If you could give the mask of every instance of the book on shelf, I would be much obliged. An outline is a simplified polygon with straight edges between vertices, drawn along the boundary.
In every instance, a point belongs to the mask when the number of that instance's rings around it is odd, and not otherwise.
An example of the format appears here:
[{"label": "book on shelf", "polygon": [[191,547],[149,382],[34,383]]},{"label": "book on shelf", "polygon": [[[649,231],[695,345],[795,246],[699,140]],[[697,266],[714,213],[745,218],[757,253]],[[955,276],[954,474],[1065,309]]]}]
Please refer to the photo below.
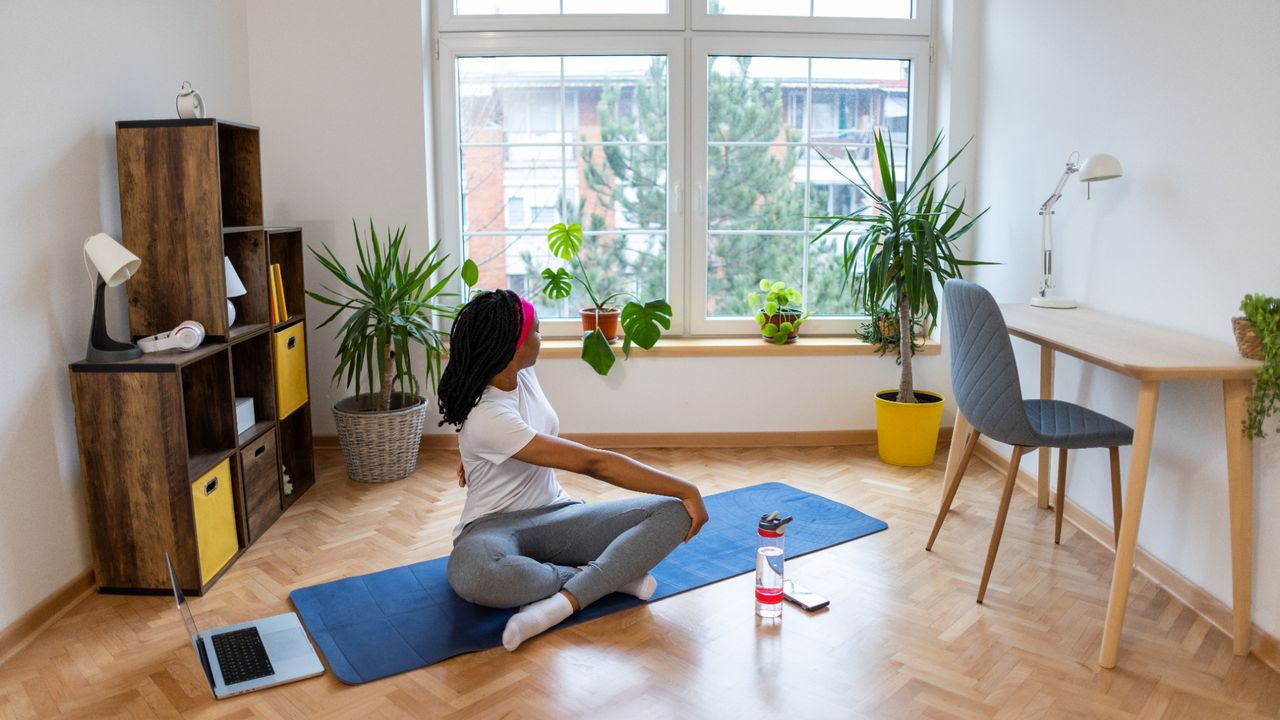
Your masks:
[{"label": "book on shelf", "polygon": [[281,268],[280,264],[274,262],[271,266],[271,277],[273,306],[276,310],[273,314],[275,318],[274,322],[278,323],[285,322],[289,319]]},{"label": "book on shelf", "polygon": [[273,326],[279,324],[280,321],[279,310],[277,302],[277,294],[276,279],[273,271],[268,275],[270,293],[269,298],[271,321]]}]

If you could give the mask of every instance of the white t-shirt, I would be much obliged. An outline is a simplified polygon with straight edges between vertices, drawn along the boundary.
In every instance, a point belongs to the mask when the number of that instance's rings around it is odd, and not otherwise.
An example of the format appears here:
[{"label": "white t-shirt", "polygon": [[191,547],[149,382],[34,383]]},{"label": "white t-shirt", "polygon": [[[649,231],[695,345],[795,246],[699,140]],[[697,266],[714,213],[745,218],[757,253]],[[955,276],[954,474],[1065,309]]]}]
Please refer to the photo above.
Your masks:
[{"label": "white t-shirt", "polygon": [[453,532],[455,540],[468,522],[493,513],[537,508],[571,500],[559,484],[552,468],[527,464],[512,457],[529,443],[537,433],[556,436],[559,429],[558,417],[543,393],[531,367],[517,372],[517,388],[512,391],[503,391],[491,385],[486,386],[479,403],[470,412],[460,431],[459,444],[467,486],[467,495],[461,518]]}]

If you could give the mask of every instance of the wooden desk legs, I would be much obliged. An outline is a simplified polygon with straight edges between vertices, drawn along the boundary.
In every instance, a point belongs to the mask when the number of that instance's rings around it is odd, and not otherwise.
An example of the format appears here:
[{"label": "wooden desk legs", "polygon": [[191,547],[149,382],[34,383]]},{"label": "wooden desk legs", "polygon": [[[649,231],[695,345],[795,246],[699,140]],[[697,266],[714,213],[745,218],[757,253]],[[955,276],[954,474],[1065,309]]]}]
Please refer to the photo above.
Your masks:
[{"label": "wooden desk legs", "polygon": [[1105,668],[1113,668],[1116,662],[1129,588],[1149,465],[1159,390],[1158,381],[1142,381],[1140,388],[1134,439],[1127,491],[1116,550],[1114,568],[1098,664]]},{"label": "wooden desk legs", "polygon": [[1236,655],[1245,656],[1249,652],[1251,635],[1252,541],[1253,497],[1252,438],[1242,429],[1247,411],[1247,403],[1252,387],[1252,380],[1224,380],[1223,387],[1232,561],[1233,597],[1233,650]]},{"label": "wooden desk legs", "polygon": [[[1037,485],[1037,505],[1041,508],[1050,508],[1050,461],[1052,448],[1043,447],[1039,449]],[[1054,384],[1054,350],[1047,346],[1040,346],[1040,399],[1052,399]]]},{"label": "wooden desk legs", "polygon": [[[1252,380],[1223,380],[1224,416],[1226,440],[1233,583],[1233,652],[1240,657],[1248,654],[1251,639],[1252,543],[1253,487],[1252,440],[1242,429]],[[1116,664],[1148,470],[1159,386],[1155,381],[1143,381],[1141,385],[1128,487],[1117,545],[1115,563],[1099,661],[1101,667],[1112,668]]]}]

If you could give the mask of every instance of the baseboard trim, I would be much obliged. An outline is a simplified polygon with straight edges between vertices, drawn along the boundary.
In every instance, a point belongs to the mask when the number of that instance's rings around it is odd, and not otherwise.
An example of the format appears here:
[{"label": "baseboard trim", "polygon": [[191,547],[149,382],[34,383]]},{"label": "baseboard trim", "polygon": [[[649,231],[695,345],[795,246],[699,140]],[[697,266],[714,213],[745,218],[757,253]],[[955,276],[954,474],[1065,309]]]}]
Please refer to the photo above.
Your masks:
[{"label": "baseboard trim", "polygon": [[[617,449],[662,448],[727,448],[783,445],[797,447],[836,446],[863,446],[876,444],[876,431],[872,429],[858,430],[834,430],[775,432],[717,432],[695,433],[664,432],[654,433],[564,433],[561,437],[595,447]],[[457,433],[423,435],[421,443],[421,450],[457,450]],[[316,435],[313,439],[315,448],[340,449],[336,435]],[[939,430],[938,443],[949,442],[952,428],[944,427]]]},{"label": "baseboard trim", "polygon": [[43,630],[64,615],[93,591],[95,587],[93,569],[88,569],[51,594],[14,622],[0,631],[0,665],[2,665],[26,646]]},{"label": "baseboard trim", "polygon": [[[1229,637],[1233,626],[1233,615],[1229,606],[1139,546],[1135,553],[1135,568],[1187,606]],[[1064,519],[1110,550],[1114,550],[1114,532],[1111,526],[1074,503],[1068,503],[1064,511]],[[1250,647],[1252,653],[1271,668],[1280,672],[1280,641],[1254,624],[1252,628]],[[984,438],[979,441],[975,455],[1001,474],[1008,473],[1010,457],[1004,454],[1001,448]],[[1037,478],[1021,468],[1018,474],[1018,486],[1033,496],[1037,496]]]}]

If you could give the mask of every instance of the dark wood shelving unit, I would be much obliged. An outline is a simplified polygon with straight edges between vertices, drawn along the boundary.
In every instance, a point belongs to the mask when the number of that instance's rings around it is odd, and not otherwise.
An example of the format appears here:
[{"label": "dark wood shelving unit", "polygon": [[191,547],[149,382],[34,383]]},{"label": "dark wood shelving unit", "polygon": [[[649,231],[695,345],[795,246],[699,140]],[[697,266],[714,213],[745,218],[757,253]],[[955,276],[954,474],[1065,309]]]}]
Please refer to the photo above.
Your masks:
[{"label": "dark wood shelving unit", "polygon": [[[199,595],[208,590],[235,561],[314,481],[313,445],[306,385],[303,249],[300,227],[267,227],[263,220],[259,129],[217,119],[129,121],[117,122],[117,147],[124,243],[143,263],[128,285],[130,330],[135,339],[169,330],[188,318],[202,322],[207,332],[205,343],[192,352],[166,351],[119,363],[72,363],[70,369],[82,474],[86,488],[97,584],[102,592],[165,593],[170,589],[164,557],[169,552],[186,591]],[[288,307],[295,310],[286,321],[272,324],[271,264],[279,264]],[[236,321],[227,314],[225,256],[247,291],[232,301]],[[281,332],[288,332],[300,350],[282,370],[276,348]],[[254,422],[241,433],[236,422],[236,398],[252,398]],[[279,417],[277,378],[291,379],[293,410]]]}]

